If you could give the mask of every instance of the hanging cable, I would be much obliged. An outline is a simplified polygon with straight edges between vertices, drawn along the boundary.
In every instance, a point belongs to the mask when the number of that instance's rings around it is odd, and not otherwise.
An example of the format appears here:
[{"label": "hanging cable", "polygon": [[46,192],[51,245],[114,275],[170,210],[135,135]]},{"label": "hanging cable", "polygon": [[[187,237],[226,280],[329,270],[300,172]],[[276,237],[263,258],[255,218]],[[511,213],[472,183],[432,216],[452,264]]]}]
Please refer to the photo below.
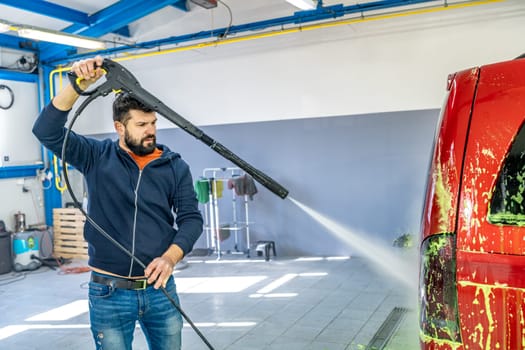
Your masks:
[{"label": "hanging cable", "polygon": [[0,105],[0,108],[6,110],[10,108],[11,108],[14,103],[14,98],[15,100],[14,94],[12,90],[9,86],[2,84],[0,84],[0,90],[5,90],[8,92],[9,96],[9,102],[5,105]]},{"label": "hanging cable", "polygon": [[225,30],[223,34],[219,35],[219,39],[223,39],[226,38],[229,31],[232,26],[233,19],[233,15],[230,7],[224,2],[222,0],[218,0],[219,3],[224,6],[228,10],[229,14],[229,23]]}]

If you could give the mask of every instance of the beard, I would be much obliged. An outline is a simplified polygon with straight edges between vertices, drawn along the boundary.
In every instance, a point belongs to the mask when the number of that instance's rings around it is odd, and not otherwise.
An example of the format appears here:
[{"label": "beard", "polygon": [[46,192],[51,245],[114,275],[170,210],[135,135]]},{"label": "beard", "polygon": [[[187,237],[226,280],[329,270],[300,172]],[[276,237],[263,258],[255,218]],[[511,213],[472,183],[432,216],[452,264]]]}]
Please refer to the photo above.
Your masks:
[{"label": "beard", "polygon": [[[139,156],[144,156],[152,153],[156,148],[156,139],[155,135],[148,135],[139,140],[133,139],[126,129],[125,134],[125,143],[128,148],[135,154]],[[145,146],[144,144],[146,140],[151,141],[150,145]]]}]

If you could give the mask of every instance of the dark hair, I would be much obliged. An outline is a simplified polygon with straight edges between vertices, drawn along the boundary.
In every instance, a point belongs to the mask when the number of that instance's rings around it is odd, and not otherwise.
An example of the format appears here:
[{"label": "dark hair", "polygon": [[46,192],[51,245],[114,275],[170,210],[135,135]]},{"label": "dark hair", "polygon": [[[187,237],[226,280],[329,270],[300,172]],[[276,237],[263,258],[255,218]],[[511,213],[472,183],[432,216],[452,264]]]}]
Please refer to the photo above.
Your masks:
[{"label": "dark hair", "polygon": [[155,111],[136,99],[128,93],[125,92],[117,94],[116,98],[113,103],[113,120],[120,122],[125,125],[130,118],[129,111],[132,110],[139,110],[148,113]]}]

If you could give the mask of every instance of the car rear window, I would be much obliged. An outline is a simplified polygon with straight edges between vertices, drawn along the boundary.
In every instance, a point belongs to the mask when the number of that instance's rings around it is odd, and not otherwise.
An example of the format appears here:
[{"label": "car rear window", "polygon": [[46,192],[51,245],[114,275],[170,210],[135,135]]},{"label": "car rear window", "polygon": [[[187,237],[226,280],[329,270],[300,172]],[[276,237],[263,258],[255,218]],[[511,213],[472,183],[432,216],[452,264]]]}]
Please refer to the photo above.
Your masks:
[{"label": "car rear window", "polygon": [[505,160],[493,190],[493,195],[491,200],[488,219],[490,223],[519,226],[525,226],[525,131],[525,127],[522,125],[517,135]]}]

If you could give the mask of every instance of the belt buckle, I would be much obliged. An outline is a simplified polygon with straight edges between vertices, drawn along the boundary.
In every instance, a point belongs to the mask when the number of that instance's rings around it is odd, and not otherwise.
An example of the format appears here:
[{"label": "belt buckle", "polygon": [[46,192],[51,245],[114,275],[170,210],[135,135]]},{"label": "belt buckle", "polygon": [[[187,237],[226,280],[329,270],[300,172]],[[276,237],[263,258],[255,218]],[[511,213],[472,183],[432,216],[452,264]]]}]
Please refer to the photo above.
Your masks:
[{"label": "belt buckle", "polygon": [[136,280],[135,283],[140,283],[141,285],[133,289],[136,290],[143,290],[147,288],[147,279],[143,279],[145,280]]}]

